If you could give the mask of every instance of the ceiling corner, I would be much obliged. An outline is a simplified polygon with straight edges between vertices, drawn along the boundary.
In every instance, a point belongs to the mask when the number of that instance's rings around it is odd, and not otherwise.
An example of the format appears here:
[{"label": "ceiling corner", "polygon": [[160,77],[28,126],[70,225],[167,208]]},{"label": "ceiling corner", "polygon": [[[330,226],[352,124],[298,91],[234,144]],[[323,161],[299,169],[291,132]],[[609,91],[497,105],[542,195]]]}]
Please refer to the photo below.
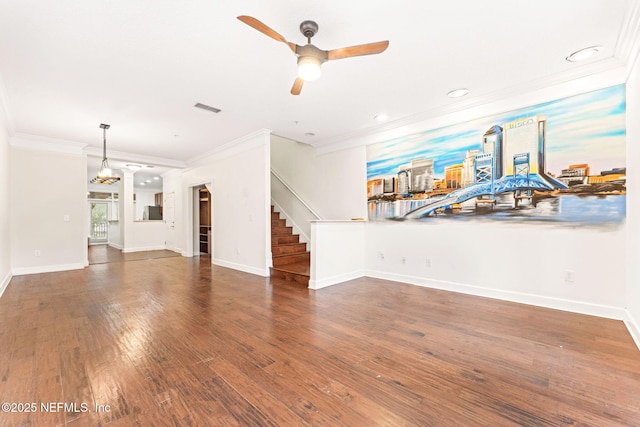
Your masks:
[{"label": "ceiling corner", "polygon": [[621,62],[627,66],[630,66],[638,55],[640,48],[640,2],[636,1],[630,2],[629,10],[625,17],[616,45],[615,51],[615,55]]}]

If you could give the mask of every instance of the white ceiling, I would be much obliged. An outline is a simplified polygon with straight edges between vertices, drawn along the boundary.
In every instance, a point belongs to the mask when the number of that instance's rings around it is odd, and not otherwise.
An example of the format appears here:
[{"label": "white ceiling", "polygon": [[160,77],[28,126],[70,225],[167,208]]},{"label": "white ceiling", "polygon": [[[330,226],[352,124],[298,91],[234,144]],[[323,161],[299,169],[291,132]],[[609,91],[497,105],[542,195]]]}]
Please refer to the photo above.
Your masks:
[{"label": "white ceiling", "polygon": [[[261,1],[145,0],[0,0],[0,88],[12,135],[38,137],[89,144],[99,156],[103,137],[99,123],[109,123],[107,150],[120,152],[121,160],[157,159],[156,166],[182,165],[228,142],[264,127],[279,135],[323,148],[411,117],[449,112],[519,91],[524,92],[612,68],[626,67],[637,49],[639,0],[540,0],[522,3],[511,0],[390,1],[386,0]],[[288,40],[301,45],[306,41],[297,28],[302,20],[315,19],[320,28],[312,43],[324,50],[389,39],[389,48],[382,54],[331,61],[323,65],[323,75],[318,81],[306,83],[299,97],[288,93],[296,76],[296,60],[289,48],[235,19],[239,15],[250,15],[262,21]],[[564,58],[572,52],[591,45],[602,45],[601,53],[583,63],[570,63]],[[447,91],[461,87],[470,88],[470,95],[461,99],[447,99]],[[193,107],[197,101],[222,109],[218,115]],[[391,120],[383,126],[372,119],[378,113],[387,113]]]}]

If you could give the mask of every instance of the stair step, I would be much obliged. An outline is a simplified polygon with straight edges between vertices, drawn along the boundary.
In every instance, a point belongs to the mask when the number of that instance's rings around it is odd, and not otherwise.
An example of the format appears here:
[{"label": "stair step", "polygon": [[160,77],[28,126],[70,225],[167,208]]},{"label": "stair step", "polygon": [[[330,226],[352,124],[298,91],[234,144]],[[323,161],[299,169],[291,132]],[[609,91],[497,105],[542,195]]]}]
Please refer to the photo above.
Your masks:
[{"label": "stair step", "polygon": [[299,235],[295,234],[291,234],[293,235],[272,235],[272,246],[289,243],[298,243],[299,241]]},{"label": "stair step", "polygon": [[305,286],[308,286],[310,275],[310,268],[308,263],[294,263],[278,267],[273,267],[270,269],[271,277],[276,278],[284,279],[284,280],[301,284]]},{"label": "stair step", "polygon": [[291,235],[292,233],[292,227],[290,226],[286,226],[282,227],[272,227],[271,231],[272,235]]},{"label": "stair step", "polygon": [[297,243],[289,243],[276,245],[272,246],[272,255],[275,256],[288,254],[305,253],[306,251],[306,243],[302,242],[302,243],[295,242]]},{"label": "stair step", "polygon": [[272,255],[273,267],[270,268],[271,277],[281,279],[303,285],[308,287],[310,275],[310,253],[306,251],[306,243],[300,242],[299,235],[293,233],[293,228],[286,225],[286,220],[280,217],[280,213],[276,212],[273,204],[271,207],[271,233]]},{"label": "stair step", "polygon": [[286,226],[286,220],[284,219],[279,219],[281,218],[274,219],[272,218],[271,222],[271,226],[272,228],[277,227],[282,227]]},{"label": "stair step", "polygon": [[289,264],[299,263],[303,262],[310,263],[310,255],[309,251],[304,253],[293,254],[277,255],[279,256],[274,255],[272,256],[273,266],[278,267]]}]

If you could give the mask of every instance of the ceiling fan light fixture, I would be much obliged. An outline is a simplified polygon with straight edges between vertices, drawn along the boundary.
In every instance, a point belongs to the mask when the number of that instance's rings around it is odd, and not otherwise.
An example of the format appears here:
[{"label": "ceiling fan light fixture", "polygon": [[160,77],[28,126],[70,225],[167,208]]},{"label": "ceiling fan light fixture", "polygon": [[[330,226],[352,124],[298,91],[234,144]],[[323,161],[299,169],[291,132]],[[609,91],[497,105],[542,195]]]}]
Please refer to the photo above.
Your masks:
[{"label": "ceiling fan light fixture", "polygon": [[321,63],[320,59],[314,57],[308,56],[302,56],[298,58],[298,77],[306,81],[311,81],[316,80],[322,75],[321,68]]}]

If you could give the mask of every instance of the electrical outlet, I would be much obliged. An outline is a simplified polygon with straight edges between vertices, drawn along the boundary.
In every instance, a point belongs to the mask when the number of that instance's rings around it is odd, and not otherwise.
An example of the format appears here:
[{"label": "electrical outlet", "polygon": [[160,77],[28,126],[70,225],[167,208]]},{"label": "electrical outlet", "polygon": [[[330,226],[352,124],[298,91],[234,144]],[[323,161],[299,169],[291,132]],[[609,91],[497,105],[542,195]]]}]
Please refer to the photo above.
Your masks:
[{"label": "electrical outlet", "polygon": [[379,252],[379,258],[382,262],[383,260],[384,262],[385,256],[383,252]]},{"label": "electrical outlet", "polygon": [[402,256],[404,257],[401,257],[401,262],[402,264],[406,264],[406,257]]},{"label": "electrical outlet", "polygon": [[430,258],[426,258],[426,259],[425,263],[426,267],[430,268],[431,266],[431,260]]},{"label": "electrical outlet", "polygon": [[571,283],[575,282],[575,271],[571,270],[565,270],[564,275],[564,281],[567,283]]},{"label": "electrical outlet", "polygon": [[41,255],[41,251],[39,250],[35,250],[35,254],[34,252],[35,257],[40,257]]}]

